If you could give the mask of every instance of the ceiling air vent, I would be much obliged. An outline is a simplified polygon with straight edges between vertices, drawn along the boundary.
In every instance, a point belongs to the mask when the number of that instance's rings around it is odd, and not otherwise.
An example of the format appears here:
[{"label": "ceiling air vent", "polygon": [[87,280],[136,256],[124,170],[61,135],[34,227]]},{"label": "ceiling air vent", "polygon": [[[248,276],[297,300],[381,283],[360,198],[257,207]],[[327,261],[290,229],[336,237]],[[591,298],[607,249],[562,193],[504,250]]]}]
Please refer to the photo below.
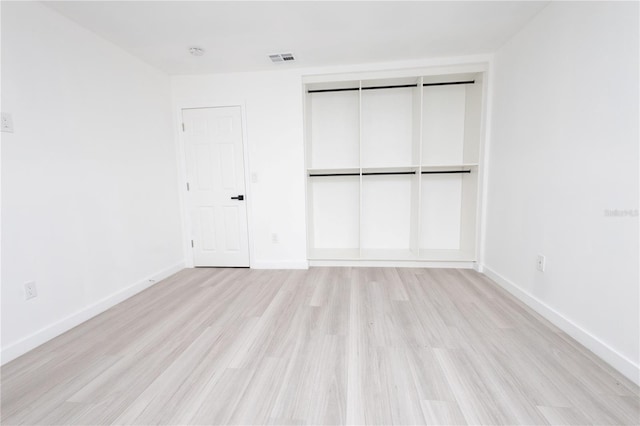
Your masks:
[{"label": "ceiling air vent", "polygon": [[279,54],[275,54],[269,55],[270,60],[275,63],[286,62],[290,62],[295,60],[295,59],[292,53],[283,53]]}]

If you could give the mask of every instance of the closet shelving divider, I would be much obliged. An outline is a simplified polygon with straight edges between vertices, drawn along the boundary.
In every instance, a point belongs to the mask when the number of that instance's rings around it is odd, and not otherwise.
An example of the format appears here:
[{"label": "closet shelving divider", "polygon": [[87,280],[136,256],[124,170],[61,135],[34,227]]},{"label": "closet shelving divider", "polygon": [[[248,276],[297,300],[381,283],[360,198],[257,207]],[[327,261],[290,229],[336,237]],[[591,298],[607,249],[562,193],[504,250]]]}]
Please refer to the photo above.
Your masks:
[{"label": "closet shelving divider", "polygon": [[[421,91],[420,86],[420,76],[387,80],[370,80],[362,82],[361,143],[361,163],[363,167],[361,217],[361,255],[363,259],[377,260],[396,259],[394,260],[412,259],[416,257],[416,247],[412,247],[418,224],[418,204],[420,132],[419,128]],[[367,173],[391,173],[387,175],[371,175]]]},{"label": "closet shelving divider", "polygon": [[305,104],[306,126],[306,139],[309,143],[306,150],[308,182],[307,186],[308,240],[308,254],[310,259],[360,259],[359,239],[360,193],[361,180],[359,124],[360,120],[360,104],[359,81],[345,81],[347,82],[315,85],[316,93],[307,95]]},{"label": "closet shelving divider", "polygon": [[478,162],[482,87],[480,74],[460,76],[423,76],[308,84],[305,105],[305,123],[307,179],[308,251],[309,260],[465,261],[475,261],[475,250],[478,185]]}]

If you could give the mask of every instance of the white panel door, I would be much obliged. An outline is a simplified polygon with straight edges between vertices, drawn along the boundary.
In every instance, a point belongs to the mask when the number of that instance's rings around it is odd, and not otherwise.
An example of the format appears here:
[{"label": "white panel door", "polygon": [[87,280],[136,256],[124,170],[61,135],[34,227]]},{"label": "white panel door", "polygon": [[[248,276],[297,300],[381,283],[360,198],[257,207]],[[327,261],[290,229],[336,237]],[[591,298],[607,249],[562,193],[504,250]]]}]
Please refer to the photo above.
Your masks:
[{"label": "white panel door", "polygon": [[249,266],[249,252],[243,154],[243,139],[240,107],[226,107],[222,108],[183,109],[184,137],[188,194],[188,208],[191,220],[194,266],[224,266],[245,267]]}]

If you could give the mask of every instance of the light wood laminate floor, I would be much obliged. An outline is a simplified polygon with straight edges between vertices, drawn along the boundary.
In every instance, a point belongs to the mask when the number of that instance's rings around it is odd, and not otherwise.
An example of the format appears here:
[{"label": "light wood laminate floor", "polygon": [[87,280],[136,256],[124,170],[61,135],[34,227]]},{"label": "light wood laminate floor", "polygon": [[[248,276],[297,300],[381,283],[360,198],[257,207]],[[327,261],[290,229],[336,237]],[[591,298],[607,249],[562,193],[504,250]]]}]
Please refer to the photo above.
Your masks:
[{"label": "light wood laminate floor", "polygon": [[482,275],[470,270],[377,268],[313,268],[307,271],[274,271],[239,269],[186,269],[10,363],[2,368],[2,424],[502,424],[640,424],[638,388],[558,329],[549,324]]}]

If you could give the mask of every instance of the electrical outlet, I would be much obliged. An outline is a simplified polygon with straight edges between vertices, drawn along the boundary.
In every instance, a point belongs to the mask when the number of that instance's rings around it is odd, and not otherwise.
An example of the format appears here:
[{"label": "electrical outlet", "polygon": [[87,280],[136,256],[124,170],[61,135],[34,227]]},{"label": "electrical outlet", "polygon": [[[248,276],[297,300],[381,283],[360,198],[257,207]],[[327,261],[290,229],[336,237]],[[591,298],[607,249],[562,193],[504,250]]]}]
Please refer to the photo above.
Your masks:
[{"label": "electrical outlet", "polygon": [[24,284],[25,298],[25,300],[28,300],[37,297],[37,292],[35,280]]},{"label": "electrical outlet", "polygon": [[277,233],[272,233],[271,235],[271,239],[272,243],[278,243],[279,241],[279,237]]},{"label": "electrical outlet", "polygon": [[258,174],[256,173],[251,173],[251,179],[252,183],[258,183]]},{"label": "electrical outlet", "polygon": [[1,114],[0,129],[3,132],[13,133],[14,129],[13,128],[13,124],[12,119],[10,114],[2,112]]},{"label": "electrical outlet", "polygon": [[537,258],[536,269],[539,271],[544,272],[545,270],[546,260],[545,256],[541,255],[538,255]]}]

